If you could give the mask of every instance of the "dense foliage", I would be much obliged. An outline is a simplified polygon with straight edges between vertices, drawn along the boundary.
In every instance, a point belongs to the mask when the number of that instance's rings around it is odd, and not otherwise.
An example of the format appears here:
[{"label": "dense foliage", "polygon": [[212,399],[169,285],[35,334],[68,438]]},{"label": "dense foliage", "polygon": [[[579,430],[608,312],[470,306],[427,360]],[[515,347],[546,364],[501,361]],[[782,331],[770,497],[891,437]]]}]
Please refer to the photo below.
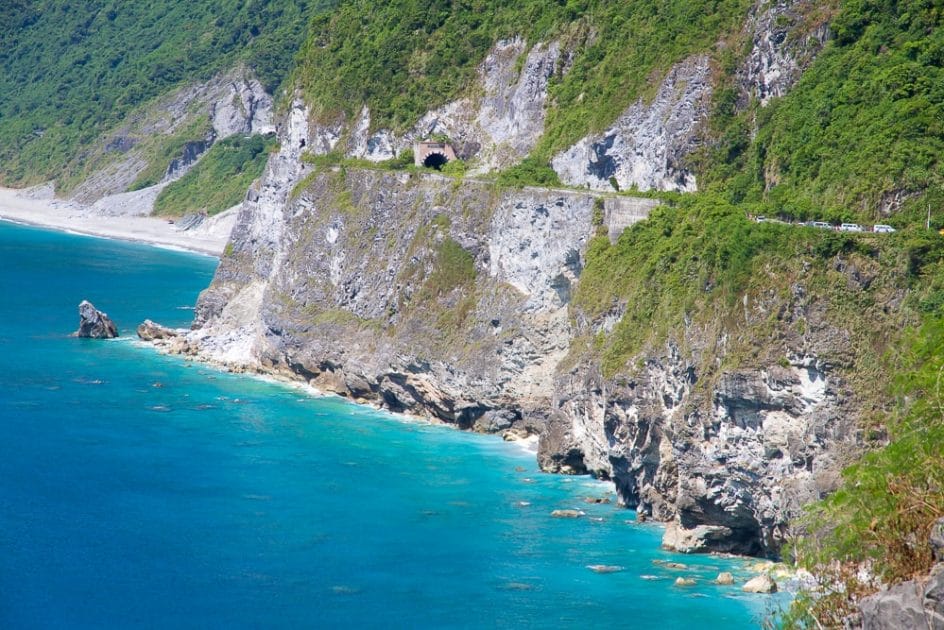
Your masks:
[{"label": "dense foliage", "polygon": [[779,210],[799,218],[822,218],[839,221],[860,217],[866,220],[878,218],[882,210],[895,209],[894,198],[927,192],[927,196],[911,199],[913,212],[918,213],[929,200],[936,208],[943,200],[944,170],[940,159],[944,148],[944,4],[927,0],[855,0],[842,3],[830,26],[835,36],[787,97],[773,100],[765,109],[751,108],[724,129],[718,149],[705,168],[734,201],[769,199]]},{"label": "dense foliage", "polygon": [[276,146],[274,138],[259,135],[249,136],[233,136],[216,143],[188,173],[162,190],[155,203],[154,212],[159,215],[176,216],[197,212],[204,212],[212,216],[241,202],[252,182],[261,176],[269,154]]},{"label": "dense foliage", "polygon": [[61,175],[62,167],[107,129],[142,104],[187,81],[207,78],[242,61],[255,69],[270,91],[282,82],[303,39],[308,18],[331,0],[196,0],[188,2],[120,2],[116,0],[90,0],[82,2],[63,0],[21,0],[0,3],[0,68],[0,183],[26,185]]},{"label": "dense foliage", "polygon": [[647,92],[651,78],[665,73],[675,63],[693,53],[708,50],[724,32],[740,28],[750,2],[743,0],[687,0],[683,2],[611,2],[604,0],[530,0],[512,3],[494,0],[458,0],[447,3],[430,0],[400,0],[380,4],[366,0],[346,0],[335,12],[316,17],[298,69],[299,80],[323,117],[354,114],[365,103],[370,107],[375,127],[407,128],[428,110],[452,100],[468,89],[477,67],[497,39],[521,36],[532,42],[557,38],[580,51],[567,75],[555,77],[552,95],[556,104],[549,114],[548,131],[537,154],[545,162],[552,150],[561,149],[591,131],[605,127],[631,102]]}]

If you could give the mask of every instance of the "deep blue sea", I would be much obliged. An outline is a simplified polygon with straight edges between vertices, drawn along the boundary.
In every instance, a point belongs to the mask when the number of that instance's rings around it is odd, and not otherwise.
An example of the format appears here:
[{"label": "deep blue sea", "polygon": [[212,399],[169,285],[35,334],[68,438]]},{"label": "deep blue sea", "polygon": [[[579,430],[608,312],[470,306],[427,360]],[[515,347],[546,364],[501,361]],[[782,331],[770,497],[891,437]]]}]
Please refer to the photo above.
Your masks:
[{"label": "deep blue sea", "polygon": [[[134,341],[134,327],[146,317],[171,325],[188,325],[197,293],[211,280],[215,259],[138,245],[0,224],[0,628],[309,628],[313,627],[690,628],[756,628],[771,600],[709,583],[720,569],[743,575],[744,561],[702,556],[680,556],[659,550],[660,526],[635,524],[633,513],[611,505],[586,505],[584,497],[611,496],[608,484],[539,473],[533,455],[498,439],[410,421],[329,397],[319,399],[287,386],[234,375],[158,354]],[[78,325],[77,304],[87,298],[117,321],[122,337],[109,342],[69,338]],[[554,519],[549,514],[560,507],[587,511],[581,520]],[[585,567],[591,564],[621,565],[624,571],[598,575]],[[674,587],[678,575],[698,577],[696,587]],[[689,570],[669,570],[658,561],[684,562]]]}]

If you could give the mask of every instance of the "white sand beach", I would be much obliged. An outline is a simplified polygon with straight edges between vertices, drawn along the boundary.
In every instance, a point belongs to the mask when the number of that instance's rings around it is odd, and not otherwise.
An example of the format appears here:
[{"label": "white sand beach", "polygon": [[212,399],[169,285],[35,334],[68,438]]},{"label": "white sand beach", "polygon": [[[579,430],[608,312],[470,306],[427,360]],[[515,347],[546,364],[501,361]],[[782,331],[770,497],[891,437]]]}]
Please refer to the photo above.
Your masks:
[{"label": "white sand beach", "polygon": [[223,252],[236,217],[238,206],[212,218],[192,230],[182,231],[165,219],[143,216],[106,216],[71,202],[50,198],[37,198],[24,191],[0,187],[0,220],[4,220],[76,233],[122,240],[141,242],[163,247],[182,249],[220,257]]}]

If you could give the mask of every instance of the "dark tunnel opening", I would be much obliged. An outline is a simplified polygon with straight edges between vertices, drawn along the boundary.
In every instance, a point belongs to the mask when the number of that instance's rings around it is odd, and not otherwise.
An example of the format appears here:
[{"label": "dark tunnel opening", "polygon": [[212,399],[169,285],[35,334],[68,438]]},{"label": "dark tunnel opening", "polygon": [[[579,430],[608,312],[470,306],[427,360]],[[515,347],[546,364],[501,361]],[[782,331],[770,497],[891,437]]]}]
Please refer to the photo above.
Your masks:
[{"label": "dark tunnel opening", "polygon": [[430,153],[423,161],[423,166],[441,170],[444,165],[449,161],[443,153]]}]

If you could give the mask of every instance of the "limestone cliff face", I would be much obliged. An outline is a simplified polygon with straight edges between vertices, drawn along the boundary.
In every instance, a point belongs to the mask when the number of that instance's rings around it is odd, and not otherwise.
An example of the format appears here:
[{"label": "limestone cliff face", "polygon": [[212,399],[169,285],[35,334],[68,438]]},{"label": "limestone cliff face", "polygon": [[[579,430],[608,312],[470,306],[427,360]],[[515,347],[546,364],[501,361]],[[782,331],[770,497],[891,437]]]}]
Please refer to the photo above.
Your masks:
[{"label": "limestone cliff face", "polygon": [[[688,551],[713,550],[774,555],[782,542],[788,518],[804,504],[832,487],[844,450],[855,448],[855,406],[848,396],[842,365],[821,358],[843,356],[848,338],[798,286],[790,296],[745,296],[744,314],[728,323],[680,330],[662,349],[643,353],[620,375],[604,377],[593,354],[575,350],[575,340],[612,325],[619,312],[595,322],[570,304],[573,288],[580,282],[588,241],[597,233],[617,234],[652,208],[653,201],[546,189],[508,190],[472,180],[459,181],[432,174],[333,169],[315,173],[299,158],[303,149],[331,150],[331,136],[309,123],[305,107],[296,102],[283,125],[282,148],[271,160],[262,184],[250,192],[212,286],[200,297],[195,328],[179,348],[235,368],[287,374],[327,391],[476,430],[539,434],[541,466],[550,472],[591,473],[614,480],[622,503],[674,524],[665,543]],[[760,358],[736,369],[721,368],[735,337],[777,312],[790,313]],[[808,323],[804,334],[793,333],[796,318]]]},{"label": "limestone cliff face", "polygon": [[647,104],[642,98],[629,107],[610,128],[598,135],[585,138],[553,159],[552,165],[562,181],[570,185],[585,186],[597,190],[614,190],[611,181],[618,183],[619,189],[660,190],[693,191],[697,188],[694,174],[685,169],[684,158],[698,146],[702,124],[707,120],[711,94],[710,70],[707,56],[698,56],[675,66],[661,84],[653,101]]},{"label": "limestone cliff face", "polygon": [[763,107],[773,98],[785,95],[799,78],[802,72],[822,49],[830,35],[826,19],[829,15],[829,3],[821,7],[817,13],[817,5],[809,0],[781,0],[776,3],[763,0],[756,3],[749,16],[745,29],[751,43],[750,53],[738,70],[738,82],[741,89],[741,106],[745,105],[750,99],[756,99]]},{"label": "limestone cliff face", "polygon": [[558,42],[538,43],[529,49],[522,38],[498,41],[479,67],[476,84],[470,89],[471,95],[449,103],[427,113],[406,133],[397,135],[386,129],[370,133],[370,114],[366,106],[351,126],[344,147],[346,154],[375,161],[389,159],[412,146],[415,141],[437,135],[445,135],[451,139],[461,159],[470,160],[475,172],[482,173],[512,166],[528,155],[543,133],[549,81],[556,75],[566,71],[566,59]]},{"label": "limestone cliff face", "polygon": [[[237,369],[283,373],[344,396],[482,431],[539,435],[539,461],[546,471],[589,473],[614,480],[622,503],[670,523],[665,544],[688,551],[713,550],[775,555],[784,539],[787,520],[804,504],[832,488],[845,455],[858,449],[855,421],[860,411],[847,378],[854,361],[849,332],[829,316],[827,306],[808,297],[801,269],[788,292],[746,293],[739,308],[674,329],[660,346],[643,350],[615,375],[604,375],[590,340],[611,329],[623,314],[619,307],[597,319],[584,314],[570,301],[585,266],[588,242],[603,233],[614,242],[628,225],[645,218],[657,202],[605,193],[613,177],[620,187],[694,190],[696,182],[684,159],[699,144],[713,89],[709,59],[695,56],[670,69],[652,101],[634,103],[605,133],[586,138],[555,158],[553,165],[564,181],[592,190],[502,189],[485,180],[455,180],[434,174],[337,168],[314,171],[301,154],[337,152],[372,160],[388,159],[424,134],[446,132],[482,171],[515,163],[531,151],[543,129],[548,82],[567,69],[568,55],[555,43],[528,46],[518,39],[499,42],[479,69],[480,91],[429,113],[406,135],[371,131],[368,110],[349,123],[313,124],[304,102],[296,99],[279,124],[280,151],[271,157],[264,178],[248,194],[213,284],[200,297],[193,331],[172,346]],[[753,41],[764,62],[745,64],[743,86],[751,98],[763,99],[786,91],[794,77],[784,70],[794,49],[773,44],[767,24],[798,3],[758,4],[751,30],[767,34]],[[840,256],[835,273],[847,274],[850,291],[863,291],[862,274]]]},{"label": "limestone cliff face", "polygon": [[[281,153],[273,158],[260,189],[249,194],[232,236],[232,255],[223,258],[214,285],[200,298],[197,329],[190,338],[208,357],[236,366],[251,367],[258,364],[299,375],[323,389],[378,402],[394,410],[426,414],[463,426],[496,431],[524,423],[537,432],[552,398],[554,370],[569,348],[570,325],[567,308],[571,284],[578,280],[596,201],[593,195],[549,190],[499,191],[489,183],[457,182],[437,175],[331,170],[311,175],[293,154],[302,143],[290,122]],[[627,219],[626,201],[612,200],[610,214],[615,221]],[[317,141],[317,130],[306,136],[306,147]],[[302,120],[305,111],[298,106],[293,113]]]}]

